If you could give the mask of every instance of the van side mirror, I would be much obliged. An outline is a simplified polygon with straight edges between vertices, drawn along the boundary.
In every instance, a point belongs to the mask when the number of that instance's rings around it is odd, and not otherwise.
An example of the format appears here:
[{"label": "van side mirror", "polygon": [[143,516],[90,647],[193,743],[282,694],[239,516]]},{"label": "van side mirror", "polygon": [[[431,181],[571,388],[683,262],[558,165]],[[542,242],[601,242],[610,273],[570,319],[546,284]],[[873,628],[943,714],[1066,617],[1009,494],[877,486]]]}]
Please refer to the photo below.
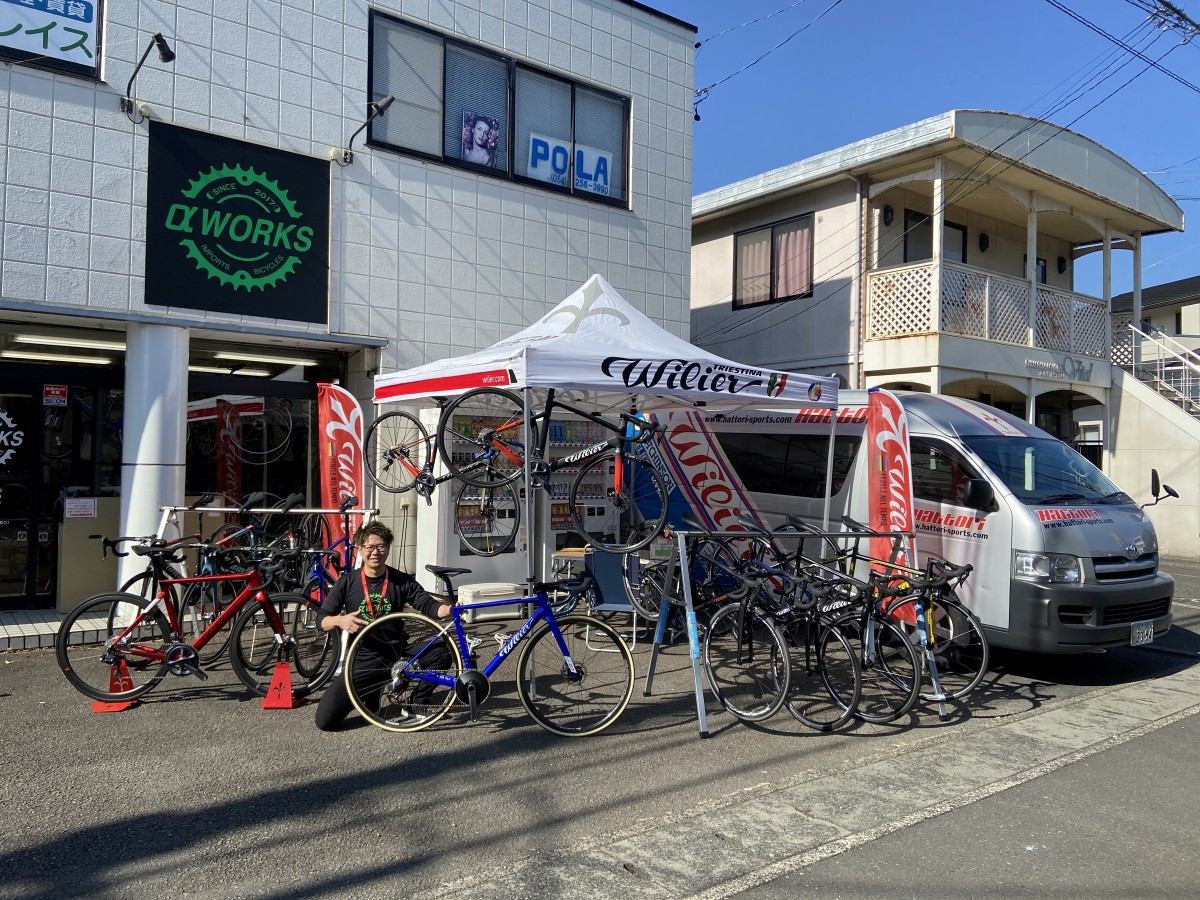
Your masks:
[{"label": "van side mirror", "polygon": [[968,480],[963,500],[963,505],[972,509],[991,509],[994,504],[994,491],[991,484],[987,480],[975,478]]},{"label": "van side mirror", "polygon": [[1168,485],[1161,483],[1157,470],[1152,468],[1151,471],[1151,486],[1152,500],[1139,506],[1143,509],[1155,505],[1165,498],[1179,498],[1178,493]]}]

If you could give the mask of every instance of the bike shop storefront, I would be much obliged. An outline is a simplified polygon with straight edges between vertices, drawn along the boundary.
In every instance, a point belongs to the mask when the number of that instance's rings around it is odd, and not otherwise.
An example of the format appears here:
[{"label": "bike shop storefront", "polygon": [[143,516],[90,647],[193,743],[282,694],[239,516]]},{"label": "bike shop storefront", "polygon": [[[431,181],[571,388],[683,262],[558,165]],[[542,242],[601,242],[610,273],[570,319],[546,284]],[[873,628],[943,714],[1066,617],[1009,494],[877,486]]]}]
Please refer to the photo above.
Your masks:
[{"label": "bike shop storefront", "polygon": [[[63,606],[58,594],[92,593],[114,587],[115,564],[102,562],[99,542],[90,539],[91,534],[115,535],[120,527],[124,377],[121,365],[17,364],[0,364],[0,609],[30,609]],[[345,377],[343,353],[308,353],[312,365],[256,364],[250,375],[191,372],[188,379],[185,490],[190,497],[209,492],[226,495],[231,503],[256,490],[280,498],[298,491],[312,498],[317,493],[316,404],[317,383]],[[193,369],[204,365],[195,359],[212,351],[193,348]]]}]

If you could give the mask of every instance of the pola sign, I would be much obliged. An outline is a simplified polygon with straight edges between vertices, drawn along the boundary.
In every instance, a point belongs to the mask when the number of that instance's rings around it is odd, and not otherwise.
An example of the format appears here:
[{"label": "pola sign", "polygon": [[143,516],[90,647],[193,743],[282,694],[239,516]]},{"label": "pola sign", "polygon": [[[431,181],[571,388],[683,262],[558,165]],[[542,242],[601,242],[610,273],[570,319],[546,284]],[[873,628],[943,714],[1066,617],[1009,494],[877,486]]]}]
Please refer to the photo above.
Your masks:
[{"label": "pola sign", "polygon": [[610,175],[612,167],[612,153],[578,144],[574,148],[574,173],[572,181],[571,170],[572,155],[570,142],[530,132],[527,173],[529,177],[548,183],[564,187],[572,185],[575,190],[585,191],[604,196],[610,196]]}]

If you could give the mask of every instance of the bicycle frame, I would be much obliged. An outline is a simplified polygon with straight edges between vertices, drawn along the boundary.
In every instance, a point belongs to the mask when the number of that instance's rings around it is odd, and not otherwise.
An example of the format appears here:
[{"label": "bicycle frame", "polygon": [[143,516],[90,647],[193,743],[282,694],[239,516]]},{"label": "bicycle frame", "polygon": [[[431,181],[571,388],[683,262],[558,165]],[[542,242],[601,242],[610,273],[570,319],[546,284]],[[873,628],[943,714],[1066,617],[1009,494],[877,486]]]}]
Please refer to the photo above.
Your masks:
[{"label": "bicycle frame", "polygon": [[[109,639],[107,645],[112,646],[124,640],[126,636],[145,621],[157,610],[165,611],[173,636],[177,637],[182,634],[180,614],[165,588],[170,585],[223,581],[242,581],[246,583],[235,598],[190,645],[197,650],[201,649],[250,602],[256,602],[263,606],[277,639],[286,633],[286,628],[270,600],[256,568],[249,572],[224,575],[211,575],[161,579],[162,588],[151,603],[128,625],[118,634]],[[149,659],[162,660],[167,655],[161,651],[139,650],[130,654]]]},{"label": "bicycle frame", "polygon": [[[552,610],[548,595],[540,594],[531,596],[451,606],[452,623],[448,623],[440,632],[410,655],[412,659],[417,659],[453,625],[465,671],[479,671],[486,677],[490,677],[519,644],[532,633],[535,627],[543,621],[547,623],[568,665],[571,677],[578,677],[579,673],[571,657]],[[467,638],[462,619],[464,611],[493,607],[522,604],[536,602],[537,606],[529,618],[500,648],[496,655],[480,670],[476,666]],[[403,674],[411,679],[452,687],[456,684],[456,676],[405,668]]]}]

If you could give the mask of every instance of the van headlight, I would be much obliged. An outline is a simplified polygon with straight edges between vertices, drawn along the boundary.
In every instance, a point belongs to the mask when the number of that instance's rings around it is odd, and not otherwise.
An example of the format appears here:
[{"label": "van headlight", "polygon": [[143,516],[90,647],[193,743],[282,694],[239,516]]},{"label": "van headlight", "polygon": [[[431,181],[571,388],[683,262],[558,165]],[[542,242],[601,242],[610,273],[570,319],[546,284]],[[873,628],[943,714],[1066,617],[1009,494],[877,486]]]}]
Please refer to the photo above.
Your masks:
[{"label": "van headlight", "polygon": [[1062,584],[1076,584],[1082,582],[1082,571],[1079,558],[1071,555],[1063,554],[1049,554],[1024,551],[1014,551],[1014,573],[1016,578],[1036,582]]}]

